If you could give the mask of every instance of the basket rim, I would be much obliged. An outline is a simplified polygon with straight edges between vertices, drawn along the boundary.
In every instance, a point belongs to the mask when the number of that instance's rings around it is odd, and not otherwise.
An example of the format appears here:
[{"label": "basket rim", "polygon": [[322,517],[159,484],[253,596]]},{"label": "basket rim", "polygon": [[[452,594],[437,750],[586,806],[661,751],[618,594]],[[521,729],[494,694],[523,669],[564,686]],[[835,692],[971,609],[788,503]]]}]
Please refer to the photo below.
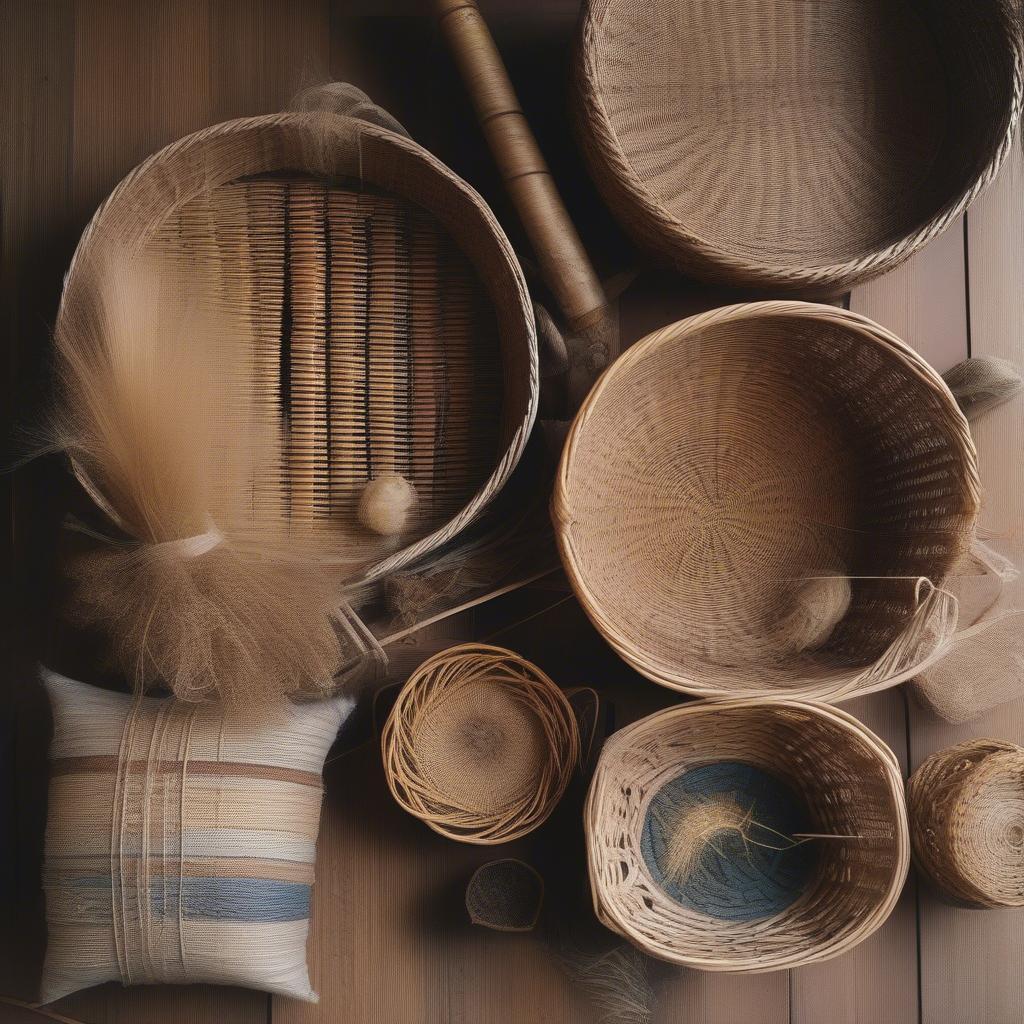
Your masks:
[{"label": "basket rim", "polygon": [[[825,265],[782,264],[753,259],[689,228],[660,202],[637,173],[623,151],[603,98],[597,59],[601,32],[616,0],[589,0],[581,22],[576,48],[575,91],[585,124],[578,129],[585,137],[584,150],[599,154],[601,171],[608,172],[653,230],[666,239],[666,248],[684,247],[694,253],[698,262],[714,270],[704,276],[725,281],[793,289],[803,288],[828,293],[839,292],[889,271],[946,230],[995,179],[1011,149],[1024,104],[1024,47],[1007,0],[997,0],[1006,29],[1005,38],[1012,57],[1011,99],[1002,136],[984,167],[960,194],[951,198],[928,220],[896,242],[856,258]],[[589,153],[592,163],[599,158]]]},{"label": "basket rim", "polygon": [[[831,305],[793,300],[769,300],[719,307],[659,328],[629,347],[602,374],[580,408],[569,429],[554,482],[551,505],[555,536],[562,564],[576,598],[604,639],[623,660],[651,681],[674,690],[704,698],[729,699],[738,696],[735,689],[707,683],[681,669],[669,669],[653,664],[643,649],[628,639],[619,627],[603,613],[599,599],[591,592],[572,537],[574,521],[569,491],[573,457],[591,415],[609,385],[656,349],[714,325],[745,320],[798,317],[841,325],[882,346],[927,387],[932,388],[945,404],[960,449],[975,513],[980,508],[981,487],[977,464],[977,454],[967,420],[941,376],[912,348],[887,329],[863,315]],[[811,684],[786,690],[749,688],[742,691],[743,696],[761,700],[844,700],[882,690],[906,681],[946,652],[938,647],[928,660],[875,683],[858,684],[855,677],[839,676],[836,685]],[[940,591],[955,606],[955,598]]]},{"label": "basket rim", "polygon": [[[604,924],[645,952],[678,965],[711,972],[738,973],[767,973],[826,961],[843,954],[874,933],[889,917],[898,901],[909,872],[911,860],[911,842],[903,773],[895,754],[885,741],[850,713],[819,701],[800,699],[768,700],[744,697],[724,700],[700,700],[660,710],[631,723],[608,738],[588,789],[583,814],[587,848],[587,865],[595,913]],[[741,708],[752,708],[770,712],[789,709],[802,711],[825,720],[858,744],[881,764],[892,807],[896,849],[892,874],[886,894],[843,940],[813,950],[771,958],[748,957],[739,961],[682,953],[672,956],[654,953],[621,912],[601,902],[597,845],[593,840],[593,826],[599,801],[598,784],[607,769],[606,760],[620,748],[628,745],[636,732],[682,718]],[[714,745],[714,733],[708,732],[708,745]]]},{"label": "basket rim", "polygon": [[[138,181],[161,171],[162,165],[187,151],[200,149],[211,139],[235,135],[239,143],[258,146],[261,133],[288,127],[310,131],[331,124],[337,141],[369,138],[399,150],[427,167],[468,200],[478,211],[508,269],[513,299],[522,315],[527,366],[525,407],[519,422],[491,472],[456,514],[422,538],[395,551],[368,567],[355,583],[375,581],[414,561],[452,539],[474,520],[506,483],[524,452],[538,412],[540,383],[539,356],[533,307],[523,271],[508,237],[481,194],[427,149],[404,135],[354,117],[319,111],[305,112],[287,111],[222,121],[185,135],[155,151],[129,171],[100,203],[82,233],[64,277],[56,324],[58,333],[65,310],[65,298],[76,271],[94,236],[102,236],[105,217],[120,205],[130,201],[132,190]],[[72,456],[71,469],[88,494],[119,529],[124,526],[97,485]],[[161,220],[151,224],[149,230],[202,191],[198,188],[168,204]]]}]

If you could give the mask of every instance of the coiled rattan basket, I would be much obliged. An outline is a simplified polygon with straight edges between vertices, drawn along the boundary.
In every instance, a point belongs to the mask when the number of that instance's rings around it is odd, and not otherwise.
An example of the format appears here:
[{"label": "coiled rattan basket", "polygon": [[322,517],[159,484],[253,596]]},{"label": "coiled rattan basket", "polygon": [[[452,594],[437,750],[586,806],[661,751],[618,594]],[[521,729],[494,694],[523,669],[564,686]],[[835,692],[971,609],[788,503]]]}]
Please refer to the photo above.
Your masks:
[{"label": "coiled rattan basket", "polygon": [[[832,701],[896,684],[944,653],[956,618],[956,600],[939,588],[970,540],[980,501],[976,457],[966,421],[940,377],[916,353],[874,322],[838,308],[798,302],[767,302],[718,309],[663,328],[633,346],[599,379],[571,427],[554,487],[553,514],[562,559],[573,588],[598,630],[624,659],[654,682],[700,696],[802,696]],[[801,638],[800,614],[827,616]]]},{"label": "coiled rattan basket", "polygon": [[402,807],[447,838],[484,845],[507,842],[526,834],[544,822],[558,803],[580,760],[580,743],[576,719],[567,697],[539,668],[507,649],[468,643],[441,652],[424,663],[407,681],[382,731],[381,741],[385,772],[391,792]]},{"label": "coiled rattan basket", "polygon": [[[856,945],[883,924],[896,903],[909,869],[910,851],[902,777],[896,759],[885,744],[851,716],[828,706],[794,701],[770,701],[695,702],[656,713],[614,734],[605,745],[587,798],[585,813],[589,874],[598,919],[651,955],[671,962],[710,971],[759,972],[790,968],[835,957]],[[742,806],[742,818],[714,824],[712,797],[699,793],[685,804],[673,803],[677,816],[663,824],[670,849],[699,843],[702,856],[724,851],[730,835],[744,839],[737,854],[730,902],[714,901],[715,914],[674,898],[647,845],[662,794],[691,772],[712,766],[738,766],[762,776],[800,808],[805,827],[788,837],[791,846],[775,831],[771,855],[783,860],[809,849],[799,887],[788,894],[788,904],[758,916],[747,909],[759,892],[749,859],[758,850],[750,826],[766,812],[752,797]],[[709,874],[700,875],[700,856],[687,869],[706,889],[721,887],[723,859],[715,859]],[[717,794],[733,801],[743,795],[731,790]]]},{"label": "coiled rattan basket", "polygon": [[[503,232],[481,197],[431,154],[406,137],[363,120],[317,111],[273,114],[216,124],[165,147],[132,171],[109,195],[82,236],[66,281],[61,316],[88,305],[95,280],[85,271],[100,263],[105,249],[125,260],[149,259],[212,292],[252,339],[252,351],[238,364],[235,394],[239,415],[289,435],[282,465],[256,479],[228,482],[236,491],[251,492],[253,516],[285,520],[293,534],[360,531],[356,505],[369,478],[398,472],[413,484],[419,499],[399,543],[364,532],[369,578],[383,576],[451,538],[477,514],[508,478],[526,444],[538,402],[538,364],[532,307],[518,262]],[[83,481],[107,512],[103,480]]]},{"label": "coiled rattan basket", "polygon": [[880,0],[843,0],[796,4],[788,0],[591,0],[583,18],[577,62],[579,134],[596,182],[620,220],[639,242],[691,274],[728,283],[835,293],[894,267],[947,227],[992,180],[1008,151],[1021,106],[1021,56],[1017,21],[1010,0],[940,0],[911,4]]},{"label": "coiled rattan basket", "polygon": [[1010,742],[977,738],[937,752],[925,760],[908,781],[907,793],[914,860],[916,864],[952,902],[976,907],[1024,907],[1024,749]]}]

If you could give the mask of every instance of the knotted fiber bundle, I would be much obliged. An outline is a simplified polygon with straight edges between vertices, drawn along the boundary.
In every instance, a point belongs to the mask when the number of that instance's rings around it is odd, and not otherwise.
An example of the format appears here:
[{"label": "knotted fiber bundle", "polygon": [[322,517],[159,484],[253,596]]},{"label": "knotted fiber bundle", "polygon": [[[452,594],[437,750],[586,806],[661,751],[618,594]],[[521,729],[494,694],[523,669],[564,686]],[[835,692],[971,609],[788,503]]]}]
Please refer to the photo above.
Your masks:
[{"label": "knotted fiber bundle", "polygon": [[[245,119],[207,128],[156,153],[120,183],[87,227],[69,272],[56,333],[63,387],[61,437],[84,484],[129,542],[96,552],[80,568],[80,612],[110,633],[123,664],[137,682],[166,682],[183,699],[223,698],[236,703],[329,687],[336,672],[375,650],[372,637],[345,608],[344,591],[382,577],[449,540],[477,515],[508,477],[525,445],[537,402],[537,359],[532,310],[522,276],[507,240],[479,196],[415,143],[389,130],[333,113],[303,112]],[[393,533],[371,532],[356,515],[368,481],[398,475],[415,493],[397,518],[379,507]]]},{"label": "knotted fiber bundle", "polygon": [[713,971],[758,972],[791,968],[841,955],[879,928],[896,904],[909,867],[909,843],[902,777],[897,761],[885,744],[849,715],[827,706],[794,700],[695,702],[660,712],[627,726],[607,741],[593,778],[584,813],[591,887],[598,919],[652,956],[682,965]]},{"label": "knotted fiber bundle", "polygon": [[893,268],[949,226],[994,178],[1010,148],[1021,105],[1021,48],[1016,5],[1009,0],[934,0],[910,5],[883,0],[848,0],[794,5],[790,0],[590,0],[584,14],[576,64],[578,133],[596,182],[613,211],[638,242],[687,273],[736,285],[839,292]]},{"label": "knotted fiber bundle", "polygon": [[531,832],[547,819],[563,794],[580,760],[580,742],[576,719],[567,697],[541,670],[509,650],[485,645],[466,644],[445,650],[425,662],[407,681],[382,731],[381,742],[386,777],[393,796],[404,809],[447,838],[484,845],[507,842]]},{"label": "knotted fiber bundle", "polygon": [[988,739],[970,740],[930,755],[912,775],[907,790],[911,835],[915,863],[950,900],[975,907],[1024,907],[1024,749],[1012,743]]},{"label": "knotted fiber bundle", "polygon": [[956,619],[956,600],[941,588],[972,539],[980,496],[974,449],[966,421],[940,377],[911,349],[873,322],[844,310],[805,303],[769,302],[721,308],[663,328],[631,347],[604,375],[581,408],[567,438],[552,500],[557,539],[569,581],[595,625],[617,652],[654,682],[700,696],[803,696],[834,701],[900,683],[947,652]]}]

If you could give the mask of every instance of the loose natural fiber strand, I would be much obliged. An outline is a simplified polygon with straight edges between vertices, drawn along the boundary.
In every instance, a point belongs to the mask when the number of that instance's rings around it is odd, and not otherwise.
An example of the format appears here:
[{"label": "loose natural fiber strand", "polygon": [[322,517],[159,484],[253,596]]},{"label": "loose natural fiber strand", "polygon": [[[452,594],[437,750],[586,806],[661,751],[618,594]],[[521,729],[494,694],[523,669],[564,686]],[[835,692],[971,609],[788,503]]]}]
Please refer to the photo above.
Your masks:
[{"label": "loose natural fiber strand", "polygon": [[974,739],[935,753],[925,760],[909,780],[907,792],[914,857],[918,867],[951,901],[977,907],[1024,907],[1024,748],[1001,740]]},{"label": "loose natural fiber strand", "polygon": [[[1024,621],[1024,588],[1016,565],[992,545],[1005,546],[1006,538],[978,538],[950,577],[949,588],[958,600],[960,610],[958,626],[950,652],[913,681],[915,693],[925,704],[946,721],[958,724],[976,719],[994,707],[1019,698],[1024,692],[1024,649],[1021,638]],[[1007,361],[990,357],[975,357],[959,363],[943,376],[972,425],[1002,405],[1019,396],[1022,386],[1018,369]]]},{"label": "loose natural fiber strand", "polygon": [[943,374],[943,378],[968,420],[973,422],[993,409],[1019,395],[1024,387],[1019,367],[1008,360],[990,356],[977,356],[962,361]]},{"label": "loose natural fiber strand", "polygon": [[564,950],[559,953],[559,960],[569,978],[579,989],[597,1013],[596,1024],[652,1024],[655,1005],[655,993],[650,979],[648,958],[637,948],[624,943],[607,952],[589,953],[577,950]]}]

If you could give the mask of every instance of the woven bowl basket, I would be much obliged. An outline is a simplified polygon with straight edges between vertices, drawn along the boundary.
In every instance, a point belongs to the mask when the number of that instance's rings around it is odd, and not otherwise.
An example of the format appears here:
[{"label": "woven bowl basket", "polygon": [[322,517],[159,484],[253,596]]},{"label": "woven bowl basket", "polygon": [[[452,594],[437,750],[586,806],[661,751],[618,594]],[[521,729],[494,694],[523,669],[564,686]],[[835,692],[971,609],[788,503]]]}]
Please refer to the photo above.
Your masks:
[{"label": "woven bowl basket", "polygon": [[[553,493],[553,514],[562,560],[576,594],[599,631],[623,658],[654,682],[700,696],[798,696],[833,701],[900,683],[945,652],[956,619],[956,602],[940,585],[969,543],[980,503],[976,458],[966,421],[940,377],[911,349],[873,322],[838,308],[796,302],[767,302],[718,309],[663,328],[634,345],[603,375],[581,408],[569,432]],[[847,589],[824,640],[799,644],[793,618],[817,586]]]},{"label": "woven bowl basket", "polygon": [[507,649],[467,643],[441,652],[423,664],[406,683],[382,731],[381,741],[385,772],[391,792],[401,806],[443,836],[464,842],[485,845],[507,842],[531,832],[546,820],[563,794],[580,760],[580,743],[576,719],[567,697],[540,669]]},{"label": "woven bowl basket", "polygon": [[916,864],[952,902],[973,907],[1024,907],[1024,749],[1014,743],[976,738],[935,753],[925,760],[909,780],[907,791],[914,859]]},{"label": "woven bowl basket", "polygon": [[1007,154],[1021,107],[1021,56],[1017,22],[1009,0],[936,0],[911,5],[884,0],[848,0],[795,4],[790,0],[590,0],[582,24],[576,69],[579,135],[597,184],[615,213],[640,244],[695,276],[742,286],[766,286],[834,294],[891,269],[945,229],[993,178]]},{"label": "woven bowl basket", "polygon": [[[795,701],[766,702],[739,700],[724,702],[693,702],[651,715],[614,734],[605,745],[585,805],[589,873],[596,914],[603,923],[654,957],[703,970],[750,973],[792,968],[838,956],[869,936],[886,920],[895,905],[907,875],[910,851],[901,769],[889,748],[854,718],[832,707]],[[818,852],[814,868],[798,897],[780,912],[760,919],[730,920],[699,912],[673,899],[653,874],[642,848],[647,812],[663,787],[693,768],[736,761],[781,781],[805,804],[813,833],[832,837],[813,840]],[[710,844],[718,841],[714,834],[704,834]]]},{"label": "woven bowl basket", "polygon": [[[66,281],[62,310],[80,306],[91,283],[83,268],[106,247],[128,257],[157,258],[162,266],[197,275],[244,324],[254,349],[236,370],[240,413],[288,434],[287,455],[274,478],[239,482],[252,491],[257,515],[285,518],[293,531],[356,530],[356,508],[369,478],[398,472],[413,484],[418,495],[415,512],[399,543],[366,533],[370,579],[385,575],[450,539],[478,514],[509,476],[526,444],[538,401],[538,364],[532,308],[519,265],[502,230],[479,195],[417,143],[377,125],[327,112],[257,116],[216,125],[172,143],[142,163],[115,188],[84,232]],[[107,513],[111,512],[96,481],[82,480]]]}]

